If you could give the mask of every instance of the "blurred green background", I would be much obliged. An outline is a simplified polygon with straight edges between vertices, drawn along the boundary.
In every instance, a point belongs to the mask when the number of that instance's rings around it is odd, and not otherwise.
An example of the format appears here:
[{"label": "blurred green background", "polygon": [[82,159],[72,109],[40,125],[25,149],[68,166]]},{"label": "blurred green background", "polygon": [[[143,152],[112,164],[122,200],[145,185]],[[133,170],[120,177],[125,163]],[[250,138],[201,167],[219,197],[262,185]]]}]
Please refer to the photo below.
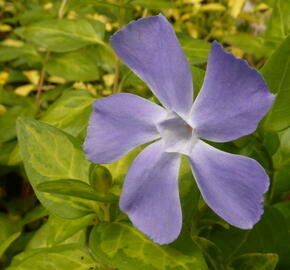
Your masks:
[{"label": "blurred green background", "polygon": [[[0,269],[19,270],[95,270],[99,269],[142,270],[237,269],[254,270],[290,269],[290,115],[290,39],[288,35],[290,27],[290,0],[280,0],[96,0],[0,0]],[[146,85],[117,58],[109,43],[109,38],[113,33],[132,20],[160,13],[164,14],[173,26],[192,69],[196,95],[202,83],[211,42],[217,39],[228,50],[262,72],[272,92],[277,94],[276,103],[256,133],[233,142],[215,145],[229,152],[243,154],[256,159],[264,166],[271,178],[271,189],[266,197],[266,212],[261,222],[251,231],[238,230],[225,223],[203,204],[186,164],[181,172],[180,178],[184,181],[180,188],[184,219],[184,230],[179,239],[169,246],[159,246],[153,243],[129,224],[125,215],[121,213],[115,199],[97,197],[108,187],[113,195],[119,196],[124,175],[138,149],[116,163],[101,168],[94,176],[88,175],[89,164],[82,155],[81,145],[85,136],[92,103],[95,99],[121,92],[129,92],[156,101]],[[68,179],[87,179],[88,184],[65,182],[36,191],[38,184],[49,180]],[[92,193],[96,194],[89,200],[85,196]],[[18,117],[29,117],[19,119],[17,131],[16,124]],[[69,183],[72,190],[66,190]]]}]

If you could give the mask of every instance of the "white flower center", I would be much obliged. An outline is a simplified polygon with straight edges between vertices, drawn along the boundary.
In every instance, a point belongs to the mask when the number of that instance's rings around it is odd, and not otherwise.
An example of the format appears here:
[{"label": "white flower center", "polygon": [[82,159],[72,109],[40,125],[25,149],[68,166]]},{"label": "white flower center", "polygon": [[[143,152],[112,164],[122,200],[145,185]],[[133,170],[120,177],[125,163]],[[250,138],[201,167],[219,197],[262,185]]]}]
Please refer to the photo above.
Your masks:
[{"label": "white flower center", "polygon": [[194,130],[188,123],[175,113],[169,113],[168,117],[164,120],[157,124],[157,128],[161,135],[161,139],[164,143],[167,152],[177,152],[185,154],[189,154],[194,146],[198,139],[197,135],[195,134]]}]

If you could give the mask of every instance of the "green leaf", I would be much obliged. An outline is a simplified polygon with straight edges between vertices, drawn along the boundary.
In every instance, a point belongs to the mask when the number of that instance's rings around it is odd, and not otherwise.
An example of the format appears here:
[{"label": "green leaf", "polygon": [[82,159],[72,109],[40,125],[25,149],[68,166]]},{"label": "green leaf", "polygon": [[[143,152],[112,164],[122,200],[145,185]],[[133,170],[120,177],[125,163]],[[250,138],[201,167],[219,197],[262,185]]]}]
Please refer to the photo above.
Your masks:
[{"label": "green leaf", "polygon": [[183,156],[179,172],[179,188],[180,198],[182,210],[183,222],[183,226],[188,226],[190,229],[191,224],[191,220],[194,215],[195,214],[198,207],[198,204],[200,196],[199,190],[194,179],[190,166],[190,164],[187,158]]},{"label": "green leaf", "polygon": [[202,237],[196,237],[194,240],[201,249],[202,250],[208,264],[211,268],[209,269],[218,270],[224,270],[225,268],[223,260],[223,255],[221,251],[214,243],[207,239]]},{"label": "green leaf", "polygon": [[273,93],[281,92],[281,90],[289,88],[290,80],[290,75],[289,77],[290,71],[290,36],[288,36],[280,45],[279,47],[272,55],[261,70],[261,71],[265,78],[270,88]]},{"label": "green leaf", "polygon": [[7,91],[3,89],[0,89],[0,103],[9,106],[20,105],[24,105],[28,103],[31,103],[29,99],[26,97],[19,96],[10,91]]},{"label": "green leaf", "polygon": [[290,263],[289,259],[290,253],[289,239],[290,235],[289,231],[287,229],[287,223],[284,217],[281,212],[273,207],[266,208],[261,220],[249,233],[247,239],[240,248],[238,254],[241,255],[248,253],[275,253],[279,255],[279,261],[277,269],[290,269]]},{"label": "green leaf", "polygon": [[94,206],[93,202],[63,195],[53,195],[48,193],[44,193],[37,190],[36,186],[41,183],[58,179],[78,179],[87,183],[89,182],[89,168],[90,164],[85,158],[82,149],[82,145],[80,141],[56,128],[44,123],[39,122],[35,120],[23,118],[19,118],[17,125],[17,131],[21,155],[24,162],[25,170],[38,198],[44,207],[54,214],[64,218],[77,218],[91,212]]},{"label": "green leaf", "polygon": [[290,164],[290,160],[288,159],[281,168],[278,169],[280,170],[275,171],[273,185],[273,193],[277,196],[284,192],[288,192],[290,189],[290,180],[289,182],[290,176],[290,172],[289,168]]},{"label": "green leaf", "polygon": [[280,142],[279,147],[273,156],[273,160],[274,166],[276,171],[278,171],[289,161],[290,149],[290,128],[285,129],[285,130],[278,132],[279,140]]},{"label": "green leaf", "polygon": [[7,111],[2,115],[0,115],[0,143],[6,142],[15,138],[16,136],[16,119],[21,116],[30,117],[34,116],[37,110],[33,103],[29,103],[31,102],[26,102],[26,104],[16,105],[12,107],[8,107]]},{"label": "green leaf", "polygon": [[37,220],[44,217],[48,215],[48,211],[41,205],[37,205],[37,206],[27,213],[23,219],[21,221],[22,226],[27,225],[27,224]]},{"label": "green leaf", "polygon": [[96,222],[96,214],[90,214],[85,216],[78,219],[68,220],[70,219],[63,219],[53,215],[50,215],[48,221],[41,226],[41,228],[36,231],[32,238],[27,245],[26,248],[27,249],[45,248],[64,244],[81,243],[85,244],[86,240],[86,228]]},{"label": "green leaf", "polygon": [[[94,269],[97,265],[90,255],[88,250],[84,247],[78,245],[72,244],[70,245],[66,245],[50,248],[37,249],[32,252],[28,252],[28,254],[26,257],[21,254],[17,256],[12,263],[10,267],[6,268],[6,270],[69,270],[85,270]],[[24,258],[21,260],[17,259],[20,255]]]},{"label": "green leaf", "polygon": [[194,88],[194,98],[196,98],[202,86],[204,80],[205,72],[203,69],[198,68],[194,66],[191,67],[191,68],[193,80]]},{"label": "green leaf", "polygon": [[290,231],[290,201],[283,201],[285,202],[280,202],[274,205],[274,207],[280,211],[283,215],[287,222],[288,226],[288,230]]},{"label": "green leaf", "polygon": [[90,236],[90,242],[89,244],[93,254],[101,262],[107,264],[122,270],[135,270],[137,265],[139,270],[177,270],[208,269],[198,247],[192,242],[192,246],[183,246],[187,253],[183,253],[173,246],[164,245],[162,246],[154,243],[133,227],[125,223],[116,222],[114,223],[101,223],[94,228]]},{"label": "green leaf", "polygon": [[290,125],[290,107],[288,101],[290,98],[290,36],[288,36],[283,42],[280,46],[273,54],[263,68],[262,67],[262,72],[270,88],[273,93],[277,93],[276,99],[273,106],[266,119],[264,126],[267,129],[277,131],[284,129]]},{"label": "green leaf", "polygon": [[281,0],[276,0],[275,3],[271,18],[268,22],[265,34],[265,36],[282,38],[283,40],[289,31],[290,25],[290,11],[289,13],[290,7],[290,3],[289,1]]},{"label": "green leaf", "polygon": [[274,155],[277,151],[280,145],[280,141],[279,136],[276,132],[271,132],[271,131],[269,132],[264,132],[263,135],[263,144],[265,148],[266,148],[268,152],[271,156]]},{"label": "green leaf", "polygon": [[93,189],[98,192],[103,194],[107,194],[112,185],[112,176],[110,172],[106,167],[96,164],[95,164],[91,166],[90,171],[90,184]]},{"label": "green leaf", "polygon": [[[38,22],[38,23],[23,27],[15,31],[21,36],[32,42],[38,46],[43,47],[50,51],[57,52],[66,52],[75,50],[91,44],[102,44],[103,29],[100,27],[97,30],[96,23],[98,22],[91,23],[91,20],[81,19],[60,19],[62,20],[57,19],[53,20],[50,20]],[[103,24],[99,23],[101,27],[101,25]]]},{"label": "green leaf", "polygon": [[85,49],[83,50],[79,50],[62,54],[53,55],[45,64],[45,67],[50,74],[56,76],[60,77],[69,81],[88,81],[95,80],[99,79],[99,68],[94,56],[91,55],[91,51]]},{"label": "green leaf", "polygon": [[14,17],[14,19],[20,20],[19,21],[21,25],[25,25],[33,23],[44,20],[53,19],[54,17],[54,16],[53,12],[43,9],[42,8],[38,6],[37,8],[31,10],[27,10],[23,13],[20,13],[19,16]]},{"label": "green leaf", "polygon": [[264,128],[270,130],[276,131],[280,131],[290,126],[290,111],[289,104],[288,100],[290,96],[290,86],[289,88],[285,88],[280,90],[277,95],[274,103],[264,123]]},{"label": "green leaf", "polygon": [[19,237],[21,233],[20,231],[21,227],[19,223],[15,222],[10,219],[5,215],[1,213],[0,214],[0,229],[1,227],[0,234],[0,259],[4,253],[13,241]]},{"label": "green leaf", "polygon": [[206,41],[198,39],[194,39],[188,36],[184,35],[178,35],[179,40],[181,44],[182,48],[186,55],[188,60],[192,65],[195,64],[205,63],[207,60],[210,48],[210,44]]},{"label": "green leaf", "polygon": [[21,232],[17,232],[13,234],[8,236],[5,240],[0,243],[0,258],[1,258],[8,247],[21,235]]},{"label": "green leaf", "polygon": [[36,56],[37,57],[38,55],[35,49],[32,45],[25,45],[21,47],[0,47],[0,62],[8,62],[16,59],[23,56],[28,55]]},{"label": "green leaf", "polygon": [[110,46],[96,46],[93,48],[91,48],[91,57],[94,57],[95,59],[96,64],[103,69],[108,72],[114,72],[116,56],[114,51],[113,50]]},{"label": "green leaf", "polygon": [[177,7],[177,3],[171,2],[172,1],[162,0],[134,0],[130,2],[130,4],[135,5],[140,5],[141,7],[150,9],[155,10],[167,9]]},{"label": "green leaf", "polygon": [[74,90],[72,91],[64,90],[68,92],[58,99],[53,103],[42,117],[41,121],[49,124],[61,129],[66,132],[76,137],[86,129],[88,121],[92,108],[92,104],[95,99],[90,94],[85,91],[80,91]]},{"label": "green leaf", "polygon": [[275,269],[279,259],[279,257],[277,254],[269,253],[253,253],[251,254],[246,254],[239,257],[234,260],[231,264],[232,267],[236,270],[273,270]]},{"label": "green leaf", "polygon": [[99,202],[112,202],[118,200],[118,199],[119,198],[112,194],[104,194],[96,192],[92,187],[82,181],[69,179],[65,179],[63,180],[51,181],[47,181],[39,184],[35,187],[38,191],[45,192],[53,194],[57,194],[68,195],[74,197],[76,197]]},{"label": "green leaf", "polygon": [[113,178],[113,181],[116,183],[122,184],[124,178],[127,172],[127,171],[136,157],[140,152],[142,149],[142,147],[137,147],[132,151],[130,152],[126,155],[117,161],[114,162],[110,164],[103,164],[104,167],[108,168]]},{"label": "green leaf", "polygon": [[277,40],[269,40],[263,37],[259,36],[255,36],[251,34],[245,33],[237,33],[239,34],[224,36],[222,40],[224,43],[228,43],[243,50],[245,52],[250,54],[254,54],[256,57],[260,58],[265,57],[269,57],[273,51],[278,46],[281,41],[281,40],[275,41]]},{"label": "green leaf", "polygon": [[11,153],[16,145],[17,144],[16,140],[12,141],[11,141],[0,144],[0,164],[5,165],[9,165],[10,163],[10,157]]},{"label": "green leaf", "polygon": [[218,249],[221,250],[224,258],[225,263],[229,262],[232,257],[237,253],[241,245],[245,242],[246,242],[248,234],[247,231],[241,230],[237,228],[231,226],[227,228],[220,226],[215,226],[214,229],[210,230],[207,241],[208,240],[215,244]]}]

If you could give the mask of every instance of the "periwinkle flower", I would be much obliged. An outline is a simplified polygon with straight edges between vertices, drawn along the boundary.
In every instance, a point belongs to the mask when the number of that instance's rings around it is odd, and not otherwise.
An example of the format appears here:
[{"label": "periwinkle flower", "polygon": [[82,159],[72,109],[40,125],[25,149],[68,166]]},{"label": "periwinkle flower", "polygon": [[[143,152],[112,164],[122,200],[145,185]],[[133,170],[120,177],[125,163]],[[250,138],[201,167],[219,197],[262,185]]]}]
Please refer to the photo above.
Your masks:
[{"label": "periwinkle flower", "polygon": [[161,244],[170,243],[178,237],[182,226],[182,217],[178,187],[178,176],[181,154],[187,155],[192,171],[203,198],[211,209],[230,224],[243,229],[250,229],[260,218],[263,212],[263,195],[268,190],[269,178],[259,163],[250,158],[221,151],[206,143],[202,139],[217,142],[227,142],[251,133],[257,128],[258,123],[271,107],[274,99],[260,74],[243,60],[235,58],[231,53],[227,53],[216,41],[212,45],[207,66],[205,79],[201,90],[194,103],[192,78],[189,65],[171,26],[162,14],[132,22],[112,36],[111,43],[117,54],[150,88],[160,101],[163,107],[135,95],[123,93],[114,95],[95,101],[89,124],[87,136],[84,147],[87,158],[94,163],[110,163],[117,160],[137,146],[154,141],[138,155],[127,173],[120,200],[120,208],[127,214],[134,225],[154,241]]}]

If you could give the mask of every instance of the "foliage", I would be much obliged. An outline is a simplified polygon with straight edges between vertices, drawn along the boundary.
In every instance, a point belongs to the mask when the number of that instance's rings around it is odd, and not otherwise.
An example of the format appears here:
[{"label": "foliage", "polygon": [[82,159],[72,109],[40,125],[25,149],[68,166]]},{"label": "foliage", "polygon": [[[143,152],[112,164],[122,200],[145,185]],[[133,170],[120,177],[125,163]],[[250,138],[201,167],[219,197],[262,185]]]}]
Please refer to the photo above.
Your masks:
[{"label": "foliage", "polygon": [[[15,270],[60,270],[75,269],[94,270],[117,269],[168,270],[207,269],[222,270],[241,269],[256,270],[290,269],[290,143],[290,80],[290,1],[282,0],[110,0],[0,0],[0,212],[0,269]],[[218,40],[232,53],[247,60],[263,74],[272,92],[276,94],[276,102],[255,133],[230,143],[218,144],[224,150],[249,156],[259,161],[266,169],[271,179],[271,186],[265,198],[267,207],[262,219],[251,231],[243,231],[230,226],[218,217],[205,205],[193,180],[188,164],[183,160],[180,176],[180,191],[183,215],[183,232],[173,244],[160,246],[154,243],[131,225],[127,218],[118,208],[118,201],[125,173],[140,149],[136,149],[120,160],[109,165],[94,165],[85,159],[82,147],[92,103],[96,99],[120,92],[133,93],[155,101],[147,86],[117,59],[108,41],[112,34],[133,19],[158,14],[161,11],[172,23],[191,66],[197,95],[202,83],[211,40]]]}]

